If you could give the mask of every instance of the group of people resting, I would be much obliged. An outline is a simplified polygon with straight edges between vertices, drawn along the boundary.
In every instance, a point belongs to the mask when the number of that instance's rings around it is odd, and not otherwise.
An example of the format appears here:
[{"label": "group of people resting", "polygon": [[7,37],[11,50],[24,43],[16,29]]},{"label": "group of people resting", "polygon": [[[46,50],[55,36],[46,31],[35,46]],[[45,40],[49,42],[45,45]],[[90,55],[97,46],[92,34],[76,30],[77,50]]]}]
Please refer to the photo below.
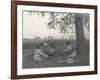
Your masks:
[{"label": "group of people resting", "polygon": [[[50,57],[48,56],[50,55],[54,55],[56,51],[55,44],[53,42],[49,44],[45,43],[43,44],[39,44],[35,45],[34,54],[33,59],[38,62],[42,61],[42,59]],[[73,51],[72,47],[70,43],[71,42],[66,42],[66,46],[64,50],[62,51],[62,55],[65,54],[67,55],[67,53],[68,54],[75,53],[75,51]],[[70,56],[72,55],[68,55],[69,56]]]}]

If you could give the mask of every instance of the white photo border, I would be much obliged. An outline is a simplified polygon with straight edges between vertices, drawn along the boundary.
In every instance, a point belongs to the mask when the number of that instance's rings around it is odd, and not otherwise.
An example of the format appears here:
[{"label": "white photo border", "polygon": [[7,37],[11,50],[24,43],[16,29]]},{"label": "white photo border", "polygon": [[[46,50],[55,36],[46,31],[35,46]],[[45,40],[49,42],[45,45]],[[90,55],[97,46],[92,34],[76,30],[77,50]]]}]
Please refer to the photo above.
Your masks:
[{"label": "white photo border", "polygon": [[[38,6],[21,5],[17,5],[17,75],[25,75],[36,74],[40,74],[55,73],[62,73],[67,72],[65,73],[72,72],[79,72],[90,71],[94,71],[94,16],[95,12],[94,9],[88,9],[72,8],[66,8],[54,7]],[[89,57],[90,61],[90,65],[88,66],[82,66],[66,67],[50,68],[40,68],[26,69],[22,69],[22,44],[21,46],[22,42],[22,12],[23,10],[27,10],[38,11],[49,11],[47,10],[54,12],[66,12],[81,13],[90,13],[90,51],[89,55],[90,53],[90,59]]]}]

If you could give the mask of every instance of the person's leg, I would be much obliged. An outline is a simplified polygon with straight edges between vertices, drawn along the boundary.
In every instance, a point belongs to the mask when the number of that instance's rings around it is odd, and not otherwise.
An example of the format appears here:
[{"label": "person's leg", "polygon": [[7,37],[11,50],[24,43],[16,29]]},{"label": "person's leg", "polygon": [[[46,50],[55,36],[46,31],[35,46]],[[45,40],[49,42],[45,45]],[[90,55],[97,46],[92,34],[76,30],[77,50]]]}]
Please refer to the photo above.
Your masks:
[{"label": "person's leg", "polygon": [[35,59],[33,60],[39,62],[43,60],[41,59],[40,55],[36,55],[33,57]]}]

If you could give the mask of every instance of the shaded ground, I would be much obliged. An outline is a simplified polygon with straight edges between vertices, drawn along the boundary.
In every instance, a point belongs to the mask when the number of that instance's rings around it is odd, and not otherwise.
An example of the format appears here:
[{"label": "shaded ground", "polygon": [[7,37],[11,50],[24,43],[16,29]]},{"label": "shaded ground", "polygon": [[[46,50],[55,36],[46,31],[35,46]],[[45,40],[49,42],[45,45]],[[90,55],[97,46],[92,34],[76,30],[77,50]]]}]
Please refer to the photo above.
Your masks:
[{"label": "shaded ground", "polygon": [[[62,51],[64,48],[65,41],[62,41],[58,40],[60,41],[55,41],[56,49],[57,47],[56,52],[54,56],[50,56],[46,59],[45,59],[42,61],[38,63],[36,63],[33,59],[33,54],[34,56],[33,50],[34,52],[34,48],[33,45],[37,42],[24,42],[23,45],[23,68],[37,68],[52,67],[63,67],[67,66],[65,67],[70,66],[84,66],[89,65],[89,51],[88,48],[89,50],[88,45],[87,43],[87,47],[85,51],[87,52],[84,54],[79,54],[75,57],[73,59],[77,60],[80,62],[70,63],[71,64],[65,63],[57,63],[60,61],[64,61],[62,60],[68,59],[68,57],[64,55],[62,56],[61,57]],[[76,46],[76,41],[71,41],[70,39],[71,44],[72,42],[72,46],[74,49],[78,46]]]}]

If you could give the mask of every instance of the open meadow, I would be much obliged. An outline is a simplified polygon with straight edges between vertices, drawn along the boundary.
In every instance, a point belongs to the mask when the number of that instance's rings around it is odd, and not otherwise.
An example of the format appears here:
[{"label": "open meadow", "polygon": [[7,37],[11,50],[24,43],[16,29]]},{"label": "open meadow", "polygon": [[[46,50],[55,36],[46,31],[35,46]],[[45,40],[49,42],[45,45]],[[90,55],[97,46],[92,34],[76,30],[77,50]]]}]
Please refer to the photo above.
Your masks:
[{"label": "open meadow", "polygon": [[28,40],[23,40],[23,55],[22,57],[23,61],[22,59],[23,63],[22,61],[23,65],[23,69],[35,68],[39,68],[54,67],[62,67],[77,66],[84,66],[89,65],[89,42],[90,41],[86,40],[85,39],[86,47],[85,49],[87,50],[83,50],[87,53],[81,54],[82,53],[77,53],[77,55],[71,59],[77,60],[77,62],[68,63],[64,62],[60,63],[58,62],[61,61],[68,59],[69,58],[65,55],[62,55],[62,53],[65,48],[65,42],[67,41],[71,43],[73,49],[76,50],[77,48],[77,41],[75,40],[58,40],[54,39],[53,41],[56,47],[56,51],[54,55],[47,57],[49,58],[44,59],[40,62],[36,63],[35,62],[33,58],[34,52],[34,45],[37,44],[41,43],[42,45],[44,42],[48,42],[48,40],[43,39],[39,40],[31,39],[26,39]]}]

